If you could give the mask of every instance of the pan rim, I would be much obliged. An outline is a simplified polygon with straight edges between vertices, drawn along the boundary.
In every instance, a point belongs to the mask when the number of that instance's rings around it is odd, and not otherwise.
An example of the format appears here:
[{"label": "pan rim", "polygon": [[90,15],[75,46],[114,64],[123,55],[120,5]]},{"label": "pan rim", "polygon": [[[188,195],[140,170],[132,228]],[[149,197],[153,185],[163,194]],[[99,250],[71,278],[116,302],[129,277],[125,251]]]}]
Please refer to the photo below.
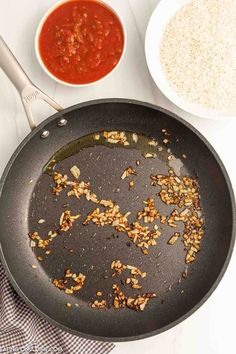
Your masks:
[{"label": "pan rim", "polygon": [[178,121],[194,133],[205,145],[212,154],[220,168],[224,177],[228,189],[231,202],[231,207],[233,216],[232,225],[232,230],[230,243],[225,261],[219,274],[211,287],[208,291],[198,303],[183,315],[171,322],[167,325],[156,330],[138,335],[122,337],[106,337],[93,335],[73,330],[53,319],[38,309],[24,293],[12,275],[4,256],[4,254],[0,239],[0,259],[9,280],[16,291],[25,303],[35,312],[50,323],[63,330],[71,334],[83,337],[87,339],[108,342],[125,342],[143,339],[160,334],[174,327],[188,318],[202,306],[209,298],[218,286],[224,275],[229,264],[232,255],[235,242],[236,220],[236,208],[234,192],[232,186],[228,173],[221,159],[211,144],[195,127],[177,115],[159,106],[150,103],[132,99],[118,98],[109,98],[107,99],[99,99],[86,101],[69,107],[60,112],[58,112],[44,120],[32,131],[27,135],[16,149],[10,158],[3,172],[0,182],[0,203],[3,188],[9,172],[18,155],[22,149],[34,135],[43,130],[44,127],[49,123],[55,120],[64,114],[75,110],[81,108],[93,105],[108,103],[124,103],[142,106],[159,111]]}]

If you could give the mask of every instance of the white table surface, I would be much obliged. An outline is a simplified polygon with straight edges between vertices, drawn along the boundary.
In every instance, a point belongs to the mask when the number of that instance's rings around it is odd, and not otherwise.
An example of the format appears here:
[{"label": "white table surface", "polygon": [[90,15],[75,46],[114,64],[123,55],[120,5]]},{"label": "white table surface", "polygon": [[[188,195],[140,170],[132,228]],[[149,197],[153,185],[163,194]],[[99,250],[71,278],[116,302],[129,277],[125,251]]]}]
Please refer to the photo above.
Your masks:
[{"label": "white table surface", "polygon": [[[133,98],[154,103],[174,111],[196,127],[212,144],[222,159],[230,176],[236,192],[236,164],[235,160],[236,142],[236,119],[221,121],[210,121],[195,117],[183,112],[168,101],[157,89],[148,72],[145,60],[144,49],[145,30],[150,16],[159,0],[106,0],[118,9],[125,22],[128,38],[128,44],[125,58],[118,70],[107,79],[99,84],[86,88],[68,88],[54,82],[42,71],[36,59],[33,47],[34,34],[39,20],[49,6],[53,4],[56,0],[0,0],[0,33],[5,39],[33,81],[44,91],[65,107],[84,101],[100,98],[115,97]],[[158,336],[136,342],[118,343],[112,354],[212,354],[235,353],[235,322],[236,308],[235,303],[236,255],[234,251],[231,262],[223,279],[211,298],[192,316],[176,327]],[[1,174],[9,158],[17,146],[28,133],[29,129],[18,94],[5,75],[0,70],[0,174]],[[34,106],[34,113],[38,122],[49,116],[51,112],[47,105],[38,105]]]}]

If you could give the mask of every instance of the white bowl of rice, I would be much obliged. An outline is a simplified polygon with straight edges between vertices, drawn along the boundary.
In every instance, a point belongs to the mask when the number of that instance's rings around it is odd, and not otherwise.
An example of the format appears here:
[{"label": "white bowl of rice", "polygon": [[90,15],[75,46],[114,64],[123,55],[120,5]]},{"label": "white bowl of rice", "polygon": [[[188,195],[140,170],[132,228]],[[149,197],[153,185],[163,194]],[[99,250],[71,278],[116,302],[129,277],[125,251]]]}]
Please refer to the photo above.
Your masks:
[{"label": "white bowl of rice", "polygon": [[206,118],[220,119],[228,117],[236,117],[236,0],[161,0],[151,16],[146,33],[145,46],[146,59],[149,70],[156,84],[169,100],[182,109],[192,114]]}]

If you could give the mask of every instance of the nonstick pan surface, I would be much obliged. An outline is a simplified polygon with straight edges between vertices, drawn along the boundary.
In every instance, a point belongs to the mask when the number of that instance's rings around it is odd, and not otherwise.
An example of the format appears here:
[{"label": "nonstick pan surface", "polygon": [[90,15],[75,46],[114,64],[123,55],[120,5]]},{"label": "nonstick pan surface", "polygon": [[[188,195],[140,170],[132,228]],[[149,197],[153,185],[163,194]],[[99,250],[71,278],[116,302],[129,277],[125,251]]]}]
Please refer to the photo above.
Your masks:
[{"label": "nonstick pan surface", "polygon": [[[228,264],[234,243],[235,211],[233,192],[226,172],[219,158],[211,146],[192,126],[165,110],[142,102],[116,99],[89,102],[72,107],[50,117],[27,136],[12,157],[3,175],[1,183],[0,214],[0,222],[1,258],[12,284],[23,299],[39,314],[59,327],[72,333],[99,340],[121,341],[138,339],[157,334],[175,325],[190,315],[208,298],[219,282]],[[75,154],[58,163],[57,169],[68,174],[71,166],[75,164],[80,167],[82,179],[90,181],[93,191],[100,197],[115,200],[124,210],[134,212],[143,208],[143,201],[151,195],[155,197],[158,190],[150,185],[150,174],[167,173],[168,169],[162,157],[169,151],[179,160],[177,166],[181,173],[197,177],[200,187],[202,208],[205,220],[205,236],[195,262],[189,267],[187,280],[180,277],[185,267],[184,259],[185,253],[182,242],[172,246],[166,245],[172,230],[163,229],[156,246],[152,248],[148,255],[143,255],[140,249],[129,243],[126,236],[116,233],[109,227],[98,228],[92,224],[86,227],[78,222],[69,233],[63,233],[53,241],[53,251],[41,262],[37,261],[35,252],[30,248],[28,233],[39,228],[48,230],[54,226],[63,208],[66,197],[63,193],[57,198],[51,194],[52,178],[43,172],[45,166],[55,153],[64,147],[80,138],[99,131],[114,130],[133,132],[157,139],[161,144],[163,137],[162,128],[171,133],[168,146],[163,145],[163,152],[155,159],[144,159],[139,151],[133,148],[100,146],[81,149]],[[119,259],[125,264],[134,264],[147,272],[142,291],[157,291],[158,297],[150,301],[144,312],[138,312],[127,309],[115,309],[93,310],[87,304],[94,298],[96,291],[100,290],[108,300],[114,278],[111,277],[110,263],[115,259]],[[51,279],[62,277],[67,268],[86,274],[86,285],[77,294],[68,295],[51,285]],[[138,158],[141,162],[136,184],[132,190],[128,192],[128,182],[119,179],[123,170]],[[69,202],[72,213],[80,212],[84,216],[95,208],[84,201],[70,198]],[[62,116],[68,123],[62,127],[57,126]],[[51,134],[45,139],[41,139],[41,134],[45,129]],[[44,226],[37,224],[40,217],[46,220]],[[64,305],[68,302],[74,305],[70,309]],[[32,269],[32,264],[37,265],[37,269]],[[163,205],[162,212],[168,211]],[[79,303],[79,308],[73,304]]]}]

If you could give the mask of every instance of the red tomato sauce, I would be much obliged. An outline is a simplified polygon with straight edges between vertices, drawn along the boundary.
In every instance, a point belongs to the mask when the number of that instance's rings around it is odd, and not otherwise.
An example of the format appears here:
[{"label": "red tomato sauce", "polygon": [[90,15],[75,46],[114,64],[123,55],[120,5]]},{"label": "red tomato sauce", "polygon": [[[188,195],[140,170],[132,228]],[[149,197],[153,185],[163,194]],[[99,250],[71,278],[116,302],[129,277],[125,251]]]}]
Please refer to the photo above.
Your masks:
[{"label": "red tomato sauce", "polygon": [[122,26],[118,18],[109,8],[95,0],[70,0],[56,8],[47,18],[42,27],[39,37],[39,50],[41,58],[45,66],[54,76],[63,81],[74,84],[84,84],[96,81],[107,75],[118,63],[122,55],[124,48],[124,34]]}]

